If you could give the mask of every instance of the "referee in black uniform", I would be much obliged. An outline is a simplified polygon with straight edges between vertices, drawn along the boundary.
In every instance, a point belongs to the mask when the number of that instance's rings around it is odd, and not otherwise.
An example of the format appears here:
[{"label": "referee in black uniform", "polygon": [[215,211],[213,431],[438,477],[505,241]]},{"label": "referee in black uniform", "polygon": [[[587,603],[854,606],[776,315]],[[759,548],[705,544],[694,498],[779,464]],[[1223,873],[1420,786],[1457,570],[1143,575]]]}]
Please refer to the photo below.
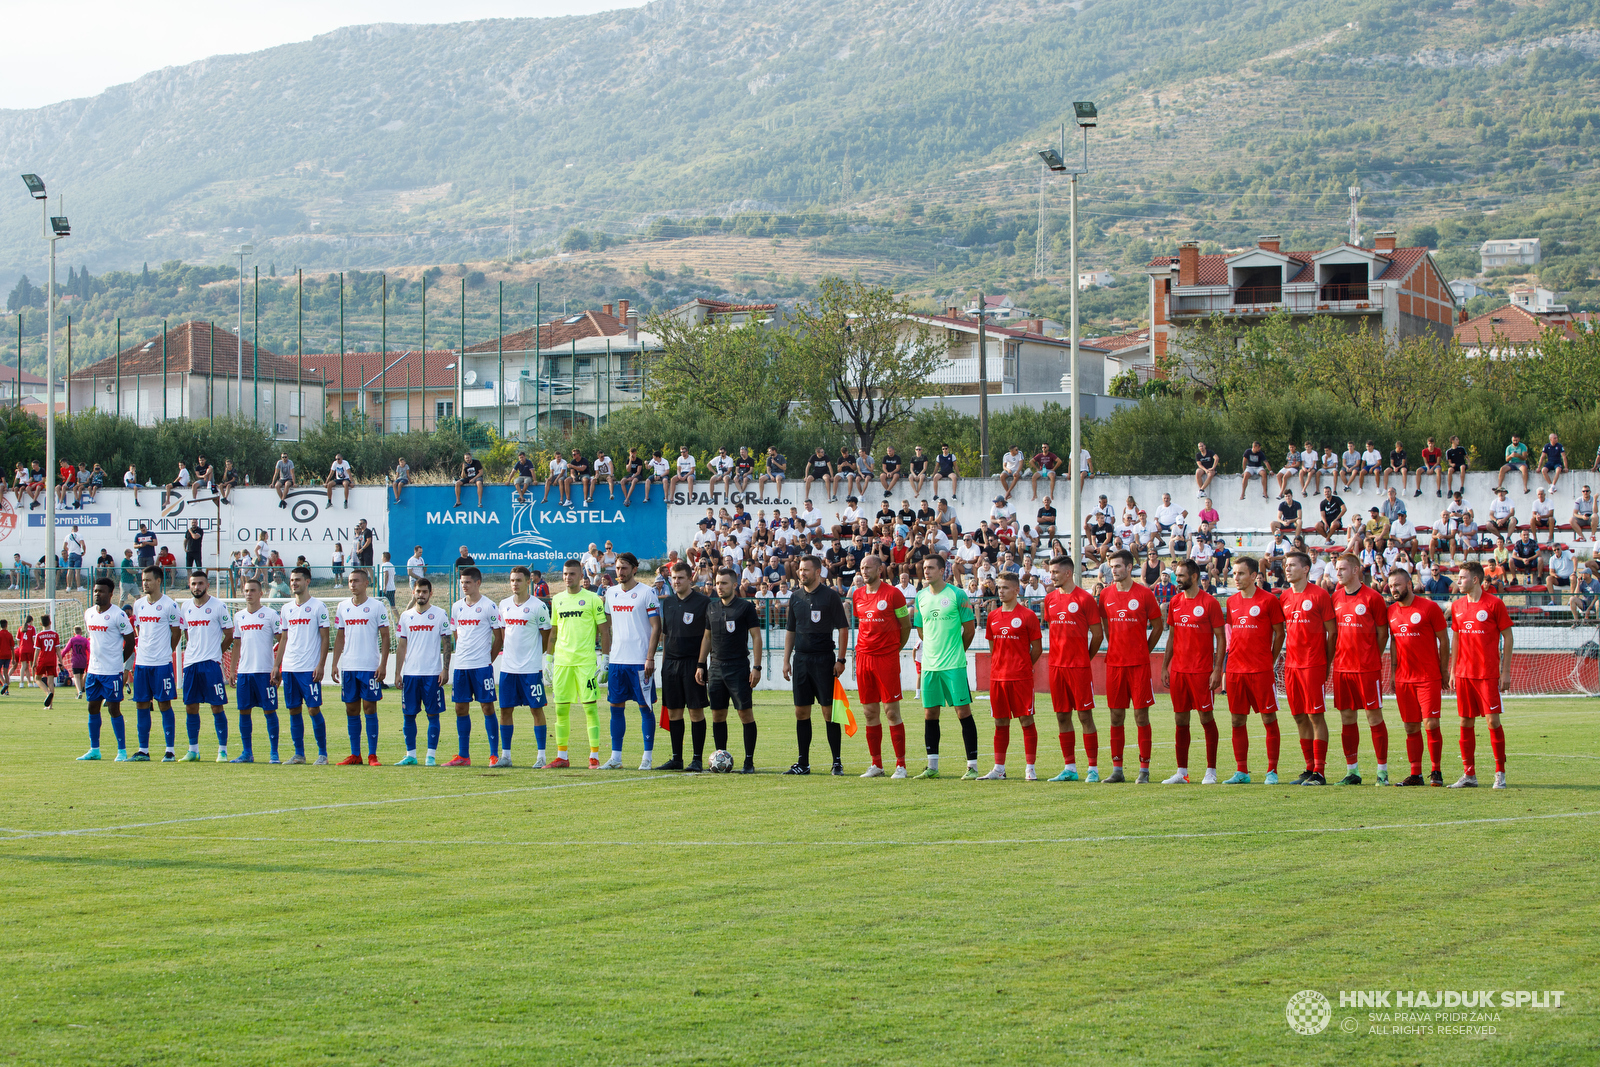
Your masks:
[{"label": "referee in black uniform", "polygon": [[[704,710],[707,704],[706,687],[696,677],[711,599],[693,588],[693,573],[689,563],[680,560],[673,565],[670,574],[672,593],[661,599],[662,637],[665,650],[660,675],[662,705],[669,715],[673,757],[658,769],[701,771],[705,732]],[[684,711],[687,706],[692,725],[694,754],[693,762],[686,768],[683,761]]]},{"label": "referee in black uniform", "polygon": [[849,622],[840,594],[821,582],[822,562],[815,554],[802,556],[797,569],[802,587],[794,591],[788,603],[783,669],[784,679],[792,680],[797,724],[798,760],[785,774],[810,774],[809,753],[812,735],[811,706],[820,705],[824,710],[828,740],[832,755],[832,774],[842,776],[842,727],[831,720],[834,681],[844,670],[850,632]]},{"label": "referee in black uniform", "polygon": [[753,758],[758,731],[753,716],[753,689],[760,679],[761,666],[751,666],[751,646],[758,664],[762,653],[761,619],[753,603],[737,596],[738,577],[734,569],[723,567],[716,572],[715,586],[718,597],[711,599],[707,625],[700,652],[699,680],[707,685],[715,750],[726,750],[728,737],[726,718],[730,701],[742,724],[745,757],[741,773],[756,773]]}]

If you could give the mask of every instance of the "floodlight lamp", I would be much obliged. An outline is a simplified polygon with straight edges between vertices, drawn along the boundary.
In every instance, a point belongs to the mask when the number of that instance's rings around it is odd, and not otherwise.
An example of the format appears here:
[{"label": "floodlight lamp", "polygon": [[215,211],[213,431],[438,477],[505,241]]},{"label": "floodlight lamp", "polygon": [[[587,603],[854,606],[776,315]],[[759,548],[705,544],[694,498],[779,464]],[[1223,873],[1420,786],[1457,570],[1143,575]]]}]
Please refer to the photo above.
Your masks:
[{"label": "floodlight lamp", "polygon": [[46,197],[45,185],[42,179],[36,174],[22,174],[22,179],[25,183],[31,196],[36,199],[42,199]]},{"label": "floodlight lamp", "polygon": [[1084,128],[1092,128],[1097,126],[1097,108],[1093,102],[1079,101],[1073,103],[1075,119],[1078,126]]},{"label": "floodlight lamp", "polygon": [[1050,148],[1037,153],[1051,172],[1063,172],[1068,168],[1057,149]]},{"label": "floodlight lamp", "polygon": [[246,243],[239,246],[236,254],[248,256],[253,254],[255,250],[253,244]]},{"label": "floodlight lamp", "polygon": [[56,237],[67,237],[71,235],[69,220],[65,217],[50,217],[50,223],[51,227]]}]

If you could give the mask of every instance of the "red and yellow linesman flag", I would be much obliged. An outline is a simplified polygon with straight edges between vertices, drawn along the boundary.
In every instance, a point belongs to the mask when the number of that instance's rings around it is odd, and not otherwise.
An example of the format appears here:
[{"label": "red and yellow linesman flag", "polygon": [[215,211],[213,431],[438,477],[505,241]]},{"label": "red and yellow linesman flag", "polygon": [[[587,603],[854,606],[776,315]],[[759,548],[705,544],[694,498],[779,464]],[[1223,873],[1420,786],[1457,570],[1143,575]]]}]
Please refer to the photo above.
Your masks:
[{"label": "red and yellow linesman flag", "polygon": [[840,679],[836,678],[834,683],[833,702],[831,712],[831,722],[838,724],[843,724],[845,734],[850,737],[855,737],[858,728],[846,691]]}]

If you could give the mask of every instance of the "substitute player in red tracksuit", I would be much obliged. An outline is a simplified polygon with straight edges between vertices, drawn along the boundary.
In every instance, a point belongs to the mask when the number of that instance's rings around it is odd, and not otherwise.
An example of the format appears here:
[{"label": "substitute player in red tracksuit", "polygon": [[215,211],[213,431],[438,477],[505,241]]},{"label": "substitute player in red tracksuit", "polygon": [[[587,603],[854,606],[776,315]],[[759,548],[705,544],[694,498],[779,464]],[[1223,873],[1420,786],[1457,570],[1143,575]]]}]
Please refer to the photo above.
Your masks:
[{"label": "substitute player in red tracksuit", "polygon": [[[1396,698],[1405,733],[1410,772],[1397,786],[1443,786],[1441,764],[1443,744],[1440,719],[1443,680],[1448,670],[1449,656],[1448,626],[1442,609],[1430,599],[1415,596],[1410,572],[1397,569],[1388,574],[1387,584],[1393,599],[1388,610],[1390,642]],[[1421,774],[1424,746],[1423,727],[1432,764],[1432,774],[1426,779]]]},{"label": "substitute player in red tracksuit", "polygon": [[1279,595],[1285,618],[1285,678],[1286,700],[1295,723],[1306,766],[1293,785],[1326,785],[1325,774],[1328,734],[1325,718],[1325,690],[1335,650],[1335,627],[1330,597],[1320,586],[1310,583],[1310,555],[1299,551],[1287,553],[1283,568],[1290,587]]},{"label": "substitute player in red tracksuit", "polygon": [[1506,740],[1501,724],[1502,694],[1509,691],[1513,645],[1512,622],[1502,600],[1484,589],[1482,565],[1469,561],[1461,566],[1457,585],[1464,595],[1451,604],[1451,627],[1455,636],[1450,668],[1457,695],[1463,775],[1451,788],[1476,787],[1475,761],[1476,741],[1475,718],[1486,717],[1496,767],[1493,788],[1505,789]]},{"label": "substitute player in red tracksuit", "polygon": [[1207,767],[1202,784],[1217,784],[1215,768],[1219,734],[1213,716],[1213,693],[1221,688],[1225,645],[1224,614],[1216,599],[1201,586],[1199,563],[1185,559],[1177,563],[1176,576],[1181,592],[1168,604],[1167,619],[1170,632],[1162,664],[1162,684],[1169,689],[1175,720],[1176,773],[1163,784],[1186,784],[1189,780],[1187,768],[1190,739],[1190,713],[1198,711],[1205,736]]},{"label": "substitute player in red tracksuit", "polygon": [[883,560],[870,554],[862,558],[861,572],[865,581],[851,592],[852,609],[859,625],[854,653],[858,696],[861,701],[871,764],[862,777],[883,777],[882,752],[883,726],[879,715],[886,717],[897,764],[891,778],[906,778],[906,735],[900,709],[902,695],[900,653],[912,628],[911,612],[898,588],[882,580]]},{"label": "substitute player in red tracksuit", "polygon": [[1150,655],[1163,630],[1163,616],[1152,590],[1132,578],[1133,555],[1122,549],[1109,557],[1114,582],[1100,591],[1099,606],[1107,641],[1106,694],[1110,717],[1110,748],[1114,770],[1103,780],[1106,784],[1124,782],[1123,761],[1126,710],[1131,706],[1135,712],[1140,768],[1135,784],[1147,784],[1153,739],[1148,711],[1155,701],[1150,674]]},{"label": "substitute player in red tracksuit", "polygon": [[1237,592],[1225,602],[1228,631],[1225,687],[1232,728],[1232,740],[1237,772],[1223,784],[1247,784],[1252,781],[1248,768],[1248,715],[1252,710],[1260,714],[1265,731],[1268,768],[1265,781],[1270,786],[1278,783],[1277,769],[1281,740],[1273,669],[1284,644],[1285,620],[1280,600],[1257,586],[1259,567],[1257,560],[1245,556],[1234,561],[1232,571]]},{"label": "substitute player in red tracksuit", "polygon": [[1049,629],[1049,691],[1058,726],[1064,769],[1050,781],[1076,781],[1074,713],[1081,719],[1089,782],[1099,781],[1097,764],[1098,740],[1094,714],[1094,698],[1091,664],[1105,637],[1098,603],[1094,597],[1075,583],[1075,562],[1067,555],[1054,557],[1049,567],[1054,587],[1044,598],[1044,623]]},{"label": "substitute player in red tracksuit", "polygon": [[1334,702],[1341,715],[1341,735],[1348,773],[1338,784],[1353,786],[1362,784],[1358,763],[1359,739],[1358,711],[1365,711],[1371,734],[1377,767],[1377,786],[1387,786],[1387,730],[1382,710],[1381,654],[1388,637],[1388,607],[1380,593],[1361,582],[1362,566],[1358,557],[1348,552],[1337,559],[1336,571],[1339,584],[1332,597],[1337,634],[1333,668]]},{"label": "substitute player in red tracksuit", "polygon": [[1016,573],[1002,572],[996,581],[1001,603],[989,612],[986,622],[986,633],[990,646],[990,698],[995,727],[994,743],[995,767],[982,778],[989,780],[1005,779],[1011,720],[1016,719],[1022,727],[1025,753],[1025,780],[1036,781],[1037,733],[1034,716],[1034,667],[1042,651],[1042,635],[1038,615],[1018,602],[1020,583]]}]

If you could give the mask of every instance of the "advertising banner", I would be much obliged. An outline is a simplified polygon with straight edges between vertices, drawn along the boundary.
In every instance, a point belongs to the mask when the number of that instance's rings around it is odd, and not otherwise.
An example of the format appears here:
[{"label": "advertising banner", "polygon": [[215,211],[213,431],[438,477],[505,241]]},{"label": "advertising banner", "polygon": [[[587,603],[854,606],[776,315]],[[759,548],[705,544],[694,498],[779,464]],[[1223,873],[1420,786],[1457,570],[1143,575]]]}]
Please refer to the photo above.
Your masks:
[{"label": "advertising banner", "polygon": [[453,486],[427,486],[407,489],[399,505],[390,504],[388,522],[393,560],[402,569],[414,546],[420,545],[429,565],[449,565],[464,546],[481,567],[500,571],[519,563],[545,571],[558,569],[563,560],[581,555],[591,545],[611,541],[618,552],[631,551],[643,561],[664,556],[666,549],[666,506],[657,495],[649,504],[637,503],[624,508],[619,491],[615,501],[601,488],[593,501],[584,501],[580,490],[573,491],[573,505],[541,504],[542,488],[530,492],[527,504],[514,503],[514,490],[507,486],[486,487],[483,506],[477,506],[475,489],[463,490],[461,507],[455,506]]}]

